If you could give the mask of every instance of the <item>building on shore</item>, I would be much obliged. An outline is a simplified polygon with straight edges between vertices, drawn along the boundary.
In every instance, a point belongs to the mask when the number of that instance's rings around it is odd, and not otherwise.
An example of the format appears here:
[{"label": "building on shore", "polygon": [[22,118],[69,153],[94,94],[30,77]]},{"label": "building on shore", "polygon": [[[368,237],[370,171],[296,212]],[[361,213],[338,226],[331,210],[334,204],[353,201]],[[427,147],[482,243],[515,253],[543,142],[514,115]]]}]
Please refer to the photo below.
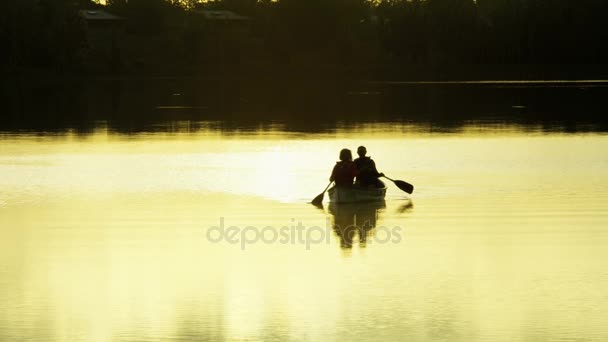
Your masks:
[{"label": "building on shore", "polygon": [[86,29],[87,47],[85,55],[85,65],[94,69],[105,69],[111,71],[117,71],[123,66],[121,45],[125,32],[125,18],[120,17],[106,11],[94,9],[96,10],[79,10],[78,14]]}]

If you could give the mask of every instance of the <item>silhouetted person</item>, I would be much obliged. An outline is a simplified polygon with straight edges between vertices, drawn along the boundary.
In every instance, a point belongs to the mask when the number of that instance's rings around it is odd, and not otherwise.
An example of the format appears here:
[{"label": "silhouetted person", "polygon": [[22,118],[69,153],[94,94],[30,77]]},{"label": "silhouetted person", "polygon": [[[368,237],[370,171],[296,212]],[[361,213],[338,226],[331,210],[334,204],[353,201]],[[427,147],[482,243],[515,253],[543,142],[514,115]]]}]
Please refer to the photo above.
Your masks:
[{"label": "silhouetted person", "polygon": [[348,149],[341,149],[339,157],[340,161],[336,163],[333,169],[329,180],[335,182],[336,186],[341,187],[349,187],[353,185],[354,178],[356,177],[358,173],[357,168],[355,164],[352,160],[352,152]]},{"label": "silhouetted person", "polygon": [[357,176],[357,184],[363,187],[376,186],[374,187],[380,188],[384,187],[384,183],[379,180],[378,178],[385,175],[377,171],[375,163],[370,157],[366,156],[367,151],[364,146],[359,146],[356,153],[360,156],[354,162],[356,166],[359,173]]}]

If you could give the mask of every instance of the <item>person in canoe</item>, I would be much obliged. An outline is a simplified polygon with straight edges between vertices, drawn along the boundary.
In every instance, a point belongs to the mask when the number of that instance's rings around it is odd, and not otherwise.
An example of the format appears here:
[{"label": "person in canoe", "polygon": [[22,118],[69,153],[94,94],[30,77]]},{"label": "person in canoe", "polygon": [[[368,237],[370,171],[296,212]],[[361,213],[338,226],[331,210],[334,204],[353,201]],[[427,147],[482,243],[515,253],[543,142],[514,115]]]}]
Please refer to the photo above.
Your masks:
[{"label": "person in canoe", "polygon": [[339,157],[340,161],[336,163],[333,169],[329,180],[335,182],[336,186],[341,187],[351,187],[353,184],[354,178],[358,175],[358,171],[356,166],[352,159],[352,152],[348,149],[341,149]]},{"label": "person in canoe", "polygon": [[357,153],[359,156],[354,162],[357,168],[358,172],[356,179],[356,184],[362,187],[368,187],[373,186],[379,188],[384,188],[384,183],[378,179],[384,176],[384,174],[379,172],[376,168],[375,162],[368,156],[366,156],[367,151],[364,146],[358,146]]}]

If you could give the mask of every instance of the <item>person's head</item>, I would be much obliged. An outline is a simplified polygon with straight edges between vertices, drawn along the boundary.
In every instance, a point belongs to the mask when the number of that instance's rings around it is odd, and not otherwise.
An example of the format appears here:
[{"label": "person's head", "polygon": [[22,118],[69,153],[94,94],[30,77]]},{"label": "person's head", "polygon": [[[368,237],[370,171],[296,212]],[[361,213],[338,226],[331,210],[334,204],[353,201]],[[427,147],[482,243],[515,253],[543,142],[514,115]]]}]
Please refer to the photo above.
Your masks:
[{"label": "person's head", "polygon": [[342,149],[340,152],[339,159],[342,161],[352,161],[352,154],[350,150],[348,149]]},{"label": "person's head", "polygon": [[365,157],[365,156],[367,152],[366,148],[363,146],[359,146],[357,150],[357,154],[361,157]]}]

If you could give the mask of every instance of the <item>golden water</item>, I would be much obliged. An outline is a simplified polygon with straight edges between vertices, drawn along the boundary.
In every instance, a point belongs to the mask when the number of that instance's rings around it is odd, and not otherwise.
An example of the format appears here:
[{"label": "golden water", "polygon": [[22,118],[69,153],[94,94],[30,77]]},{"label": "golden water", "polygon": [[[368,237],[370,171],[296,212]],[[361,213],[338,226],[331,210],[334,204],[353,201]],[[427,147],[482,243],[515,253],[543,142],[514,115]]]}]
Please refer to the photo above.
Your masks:
[{"label": "golden water", "polygon": [[[320,134],[289,133],[279,127],[256,131],[224,132],[211,129],[194,132],[118,135],[101,128],[92,134],[3,134],[0,138],[0,340],[68,341],[267,340],[356,341],[361,340],[457,341],[606,341],[608,330],[608,135],[597,133],[569,134],[545,132],[530,127],[469,125],[454,133],[434,133],[426,127],[379,124],[346,127]],[[340,148],[365,144],[382,172],[417,186],[410,197],[389,184],[386,202],[373,206],[329,206],[319,209],[307,203],[324,188]],[[334,230],[334,224],[360,223],[363,219],[371,224],[365,232],[345,239]],[[216,240],[220,221],[237,232],[231,239]],[[288,239],[270,241],[275,233]]]}]

